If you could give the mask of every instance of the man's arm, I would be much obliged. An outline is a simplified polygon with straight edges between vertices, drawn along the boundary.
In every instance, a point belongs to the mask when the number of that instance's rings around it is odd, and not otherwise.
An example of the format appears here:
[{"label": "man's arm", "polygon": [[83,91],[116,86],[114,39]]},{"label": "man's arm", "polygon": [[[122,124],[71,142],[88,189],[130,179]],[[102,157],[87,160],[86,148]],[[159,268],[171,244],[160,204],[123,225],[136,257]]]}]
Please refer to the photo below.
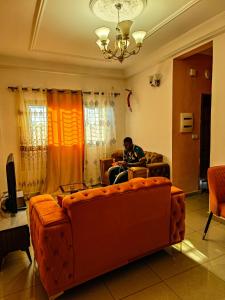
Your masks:
[{"label": "man's arm", "polygon": [[132,163],[128,163],[127,166],[130,167],[136,167],[140,166],[144,167],[146,164],[146,160],[144,152],[142,148],[138,146],[135,146],[134,150],[139,160],[138,162]]},{"label": "man's arm", "polygon": [[130,167],[140,167],[138,166],[142,167],[140,166],[144,167],[146,165],[146,161],[145,157],[141,157],[138,162],[132,163],[128,163],[127,166]]}]

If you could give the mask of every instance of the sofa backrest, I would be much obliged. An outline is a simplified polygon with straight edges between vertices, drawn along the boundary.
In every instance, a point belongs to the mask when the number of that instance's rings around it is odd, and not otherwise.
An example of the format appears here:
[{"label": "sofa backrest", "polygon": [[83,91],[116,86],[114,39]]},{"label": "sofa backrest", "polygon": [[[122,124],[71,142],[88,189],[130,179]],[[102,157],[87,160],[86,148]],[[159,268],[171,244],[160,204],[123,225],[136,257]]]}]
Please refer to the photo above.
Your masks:
[{"label": "sofa backrest", "polygon": [[66,211],[72,223],[73,244],[74,251],[76,275],[81,280],[88,277],[93,273],[97,275],[101,273],[103,268],[110,270],[117,266],[144,254],[152,250],[168,245],[170,238],[171,187],[171,182],[167,179],[162,177],[146,178],[136,178],[125,183],[94,189],[87,190],[66,196],[63,200],[63,207]]},{"label": "sofa backrest", "polygon": [[[163,155],[155,152],[144,151],[146,160],[146,164],[161,162],[163,162]],[[114,152],[111,156],[111,157],[117,161],[123,160],[123,150],[118,150]]]}]

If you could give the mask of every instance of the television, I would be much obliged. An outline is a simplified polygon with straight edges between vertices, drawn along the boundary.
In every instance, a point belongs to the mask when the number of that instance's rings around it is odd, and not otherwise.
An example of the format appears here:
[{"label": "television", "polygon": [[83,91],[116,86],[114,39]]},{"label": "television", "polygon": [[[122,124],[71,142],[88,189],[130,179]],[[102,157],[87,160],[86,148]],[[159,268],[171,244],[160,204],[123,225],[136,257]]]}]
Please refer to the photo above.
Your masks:
[{"label": "television", "polygon": [[11,152],[8,156],[6,166],[7,184],[8,188],[7,199],[5,204],[6,210],[12,213],[18,213],[16,212],[20,209],[26,209],[26,204],[23,197],[23,192],[21,198],[21,191],[17,192],[16,187],[16,182],[15,167],[13,155]]}]

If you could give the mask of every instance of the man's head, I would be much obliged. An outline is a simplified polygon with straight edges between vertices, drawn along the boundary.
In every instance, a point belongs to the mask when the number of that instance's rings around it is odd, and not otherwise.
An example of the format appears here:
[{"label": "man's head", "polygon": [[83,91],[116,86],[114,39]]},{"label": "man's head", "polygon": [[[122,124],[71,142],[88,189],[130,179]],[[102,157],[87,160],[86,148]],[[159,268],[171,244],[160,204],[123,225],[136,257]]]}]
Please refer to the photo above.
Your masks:
[{"label": "man's head", "polygon": [[128,149],[128,151],[132,149],[133,145],[133,143],[132,138],[128,137],[124,138],[124,139],[123,143],[124,141],[124,146],[127,151]]}]

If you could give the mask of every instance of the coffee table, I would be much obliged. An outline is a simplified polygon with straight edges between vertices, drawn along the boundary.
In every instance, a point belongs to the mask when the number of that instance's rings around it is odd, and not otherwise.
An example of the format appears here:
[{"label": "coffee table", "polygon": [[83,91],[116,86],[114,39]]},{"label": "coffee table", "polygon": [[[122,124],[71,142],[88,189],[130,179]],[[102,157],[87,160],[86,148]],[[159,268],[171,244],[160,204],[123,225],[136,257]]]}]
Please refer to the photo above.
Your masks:
[{"label": "coffee table", "polygon": [[70,183],[72,184],[61,185],[59,186],[61,191],[64,193],[66,193],[71,194],[81,190],[87,189],[87,187],[85,183]]},{"label": "coffee table", "polygon": [[62,192],[62,194],[57,195],[57,200],[59,205],[62,206],[62,201],[65,196],[70,194],[75,193],[79,191],[84,190],[88,188],[85,183],[70,183],[72,184],[60,185],[59,187]]}]

